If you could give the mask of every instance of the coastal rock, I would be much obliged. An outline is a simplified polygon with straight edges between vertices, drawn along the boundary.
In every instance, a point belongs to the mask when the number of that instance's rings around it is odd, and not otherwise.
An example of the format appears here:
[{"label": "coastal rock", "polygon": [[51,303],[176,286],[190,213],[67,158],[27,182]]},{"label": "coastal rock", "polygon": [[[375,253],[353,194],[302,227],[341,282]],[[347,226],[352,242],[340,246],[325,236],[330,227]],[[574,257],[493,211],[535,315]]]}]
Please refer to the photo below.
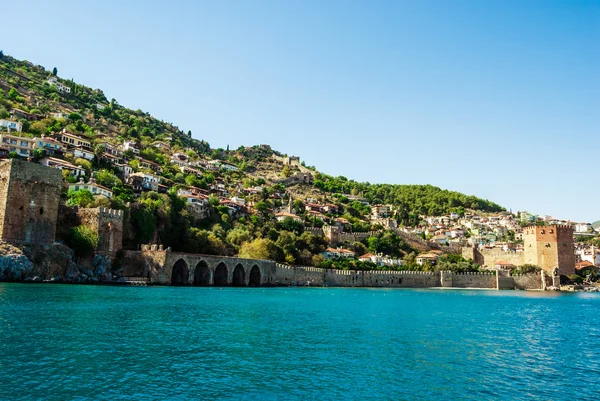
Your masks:
[{"label": "coastal rock", "polygon": [[7,255],[0,255],[0,278],[7,280],[24,280],[33,270],[33,263],[24,255],[11,254]]},{"label": "coastal rock", "polygon": [[95,276],[100,277],[104,277],[108,272],[110,268],[111,264],[111,262],[103,255],[98,255],[100,254],[94,256],[94,258],[92,263],[94,267],[94,272]]}]

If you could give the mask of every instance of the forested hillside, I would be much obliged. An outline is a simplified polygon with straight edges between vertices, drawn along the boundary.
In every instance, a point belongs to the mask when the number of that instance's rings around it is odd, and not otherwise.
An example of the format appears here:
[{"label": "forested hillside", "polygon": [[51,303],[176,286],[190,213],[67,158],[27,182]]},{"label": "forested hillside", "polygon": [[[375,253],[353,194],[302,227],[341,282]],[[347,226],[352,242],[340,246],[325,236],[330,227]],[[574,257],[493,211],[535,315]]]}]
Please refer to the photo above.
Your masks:
[{"label": "forested hillside", "polygon": [[[461,215],[468,211],[479,213],[497,212],[505,210],[493,202],[428,185],[397,185],[361,183],[342,177],[332,177],[272,149],[267,144],[231,149],[214,149],[201,139],[202,133],[184,132],[175,124],[159,120],[145,112],[128,108],[105,96],[104,92],[61,77],[58,68],[47,68],[0,54],[0,120],[19,122],[21,130],[1,134],[59,143],[62,148],[51,151],[46,147],[34,147],[26,154],[7,149],[8,157],[20,157],[36,162],[52,158],[83,169],[82,175],[63,168],[66,187],[64,197],[67,205],[87,207],[103,206],[126,210],[129,217],[124,247],[134,249],[144,242],[161,243],[180,251],[270,258],[292,264],[319,264],[323,262],[319,257],[328,245],[327,239],[315,229],[334,224],[343,232],[380,232],[371,237],[345,244],[357,253],[381,252],[401,258],[414,251],[392,231],[385,231],[380,218],[390,219],[400,226],[418,226],[424,216],[454,212]],[[110,196],[95,195],[86,190],[74,190],[73,183],[81,182],[99,184],[110,192]],[[63,141],[67,134],[81,139],[93,154],[86,156],[85,149],[76,149]],[[387,212],[380,216],[374,215],[373,205],[385,205]],[[145,187],[142,181],[149,177],[157,183]],[[293,216],[281,219],[285,211]]]}]

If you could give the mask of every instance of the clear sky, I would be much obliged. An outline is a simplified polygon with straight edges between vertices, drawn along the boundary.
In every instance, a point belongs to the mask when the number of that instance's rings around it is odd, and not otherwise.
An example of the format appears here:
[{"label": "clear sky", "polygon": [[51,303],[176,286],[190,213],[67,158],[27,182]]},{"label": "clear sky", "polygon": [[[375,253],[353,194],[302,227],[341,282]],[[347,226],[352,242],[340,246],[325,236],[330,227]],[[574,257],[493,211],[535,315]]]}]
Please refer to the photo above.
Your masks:
[{"label": "clear sky", "polygon": [[145,110],[218,147],[268,143],[275,149],[297,156],[326,173],[369,182],[430,184],[483,197],[509,208],[574,220],[591,221],[600,219],[598,173],[600,142],[600,1],[554,0],[326,1],[190,1],[50,1],[31,0],[3,2],[0,48],[7,54],[51,68],[57,66],[60,76],[102,90],[124,106]]}]

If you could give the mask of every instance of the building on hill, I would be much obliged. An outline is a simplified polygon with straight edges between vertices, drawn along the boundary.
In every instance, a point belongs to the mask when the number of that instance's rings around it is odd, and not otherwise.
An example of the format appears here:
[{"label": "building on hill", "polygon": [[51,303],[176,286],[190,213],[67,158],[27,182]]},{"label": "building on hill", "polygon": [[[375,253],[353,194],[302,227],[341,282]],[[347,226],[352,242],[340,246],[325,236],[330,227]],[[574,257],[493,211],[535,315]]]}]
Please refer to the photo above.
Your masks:
[{"label": "building on hill", "polygon": [[56,138],[66,145],[68,148],[75,147],[81,147],[91,151],[93,150],[91,143],[91,141],[85,138],[70,133],[64,130],[62,132],[56,135]]},{"label": "building on hill", "polygon": [[328,260],[343,259],[350,259],[355,257],[356,253],[347,249],[341,248],[331,248],[331,247],[326,249],[326,251],[322,252],[322,256],[326,259]]},{"label": "building on hill", "polygon": [[22,131],[22,123],[15,121],[0,119],[0,127],[4,130],[5,130],[9,132],[13,131],[20,132]]},{"label": "building on hill", "polygon": [[58,78],[53,76],[54,77],[50,77],[47,81],[50,86],[56,87],[59,92],[64,93],[70,94],[71,92],[71,88],[63,84],[59,81],[58,82]]},{"label": "building on hill", "polygon": [[130,151],[137,155],[138,154],[140,154],[140,150],[137,147],[136,143],[132,141],[125,141],[122,146],[123,151]]},{"label": "building on hill", "polygon": [[46,152],[46,155],[51,156],[63,156],[65,151],[65,146],[59,141],[53,138],[49,137],[42,137],[40,138],[35,138],[36,142],[35,147],[38,148],[44,148]]},{"label": "building on hill", "polygon": [[9,152],[13,152],[17,153],[20,157],[28,157],[32,155],[32,153],[36,146],[36,142],[34,138],[29,138],[23,137],[7,134],[0,134],[0,141],[3,145],[9,149]]},{"label": "building on hill", "polygon": [[158,187],[160,182],[160,177],[152,174],[141,172],[137,172],[129,175],[127,179],[127,183],[136,191],[158,191]]},{"label": "building on hill", "polygon": [[73,176],[77,177],[85,175],[85,170],[80,166],[76,166],[64,160],[51,157],[47,156],[39,160],[39,164],[44,165],[42,166],[50,167],[61,170],[68,170]]},{"label": "building on hill", "polygon": [[21,243],[52,244],[55,238],[58,210],[62,185],[62,178],[60,172],[40,165],[15,159],[0,161],[0,240],[12,243]]},{"label": "building on hill", "polygon": [[80,182],[69,184],[69,190],[73,189],[73,190],[77,191],[85,189],[90,191],[94,195],[99,195],[104,196],[108,198],[112,197],[113,193],[111,190],[97,183],[95,179],[91,178],[89,182],[85,183],[81,177]]},{"label": "building on hill", "polygon": [[275,214],[275,217],[278,222],[283,222],[286,218],[290,218],[293,220],[300,222],[302,222],[302,219],[298,216],[292,213],[282,211]]},{"label": "building on hill", "polygon": [[73,148],[68,152],[76,158],[80,158],[91,161],[94,160],[95,156],[94,152],[93,152],[87,148],[80,146],[78,146]]},{"label": "building on hill", "polygon": [[24,119],[28,121],[37,121],[43,119],[42,115],[30,113],[19,109],[14,108],[10,110],[11,119],[14,120],[20,119]]}]

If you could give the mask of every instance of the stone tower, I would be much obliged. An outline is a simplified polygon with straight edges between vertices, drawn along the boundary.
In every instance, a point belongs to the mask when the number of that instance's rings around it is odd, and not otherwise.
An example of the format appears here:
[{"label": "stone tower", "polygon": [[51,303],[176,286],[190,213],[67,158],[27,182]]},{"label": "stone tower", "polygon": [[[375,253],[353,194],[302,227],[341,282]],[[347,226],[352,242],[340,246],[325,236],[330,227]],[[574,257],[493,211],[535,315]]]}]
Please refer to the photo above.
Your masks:
[{"label": "stone tower", "polygon": [[62,183],[61,171],[37,164],[14,159],[0,161],[0,240],[13,243],[51,244],[54,242]]},{"label": "stone tower", "polygon": [[570,226],[562,225],[552,225],[548,226],[528,226],[523,228],[524,252],[524,263],[536,265],[540,267],[548,274],[553,275],[555,268],[558,268],[559,275],[569,275],[574,273],[575,269],[575,260],[573,240],[573,230]]}]

